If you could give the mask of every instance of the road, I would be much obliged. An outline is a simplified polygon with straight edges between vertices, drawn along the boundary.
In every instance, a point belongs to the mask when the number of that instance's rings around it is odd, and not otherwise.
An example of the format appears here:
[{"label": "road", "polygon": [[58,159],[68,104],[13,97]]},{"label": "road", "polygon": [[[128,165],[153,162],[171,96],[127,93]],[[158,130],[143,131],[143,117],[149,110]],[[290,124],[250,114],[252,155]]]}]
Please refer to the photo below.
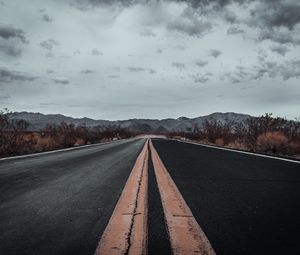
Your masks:
[{"label": "road", "polygon": [[93,254],[101,235],[108,222],[136,159],[145,141],[141,140],[126,141],[43,155],[0,162],[0,254],[6,255],[17,254],[29,255],[80,254]]},{"label": "road", "polygon": [[119,254],[180,254],[239,254],[300,254],[300,246],[298,241],[300,226],[300,164],[291,162],[228,151],[165,139],[154,139],[148,144],[145,139],[134,139],[23,158],[0,161],[0,254],[29,254],[33,255],[64,254]]},{"label": "road", "polygon": [[300,254],[299,238],[300,234],[300,164],[273,159],[244,154],[173,141],[159,140],[154,140],[153,143],[170,174],[193,213],[196,219],[207,236],[217,254]]}]

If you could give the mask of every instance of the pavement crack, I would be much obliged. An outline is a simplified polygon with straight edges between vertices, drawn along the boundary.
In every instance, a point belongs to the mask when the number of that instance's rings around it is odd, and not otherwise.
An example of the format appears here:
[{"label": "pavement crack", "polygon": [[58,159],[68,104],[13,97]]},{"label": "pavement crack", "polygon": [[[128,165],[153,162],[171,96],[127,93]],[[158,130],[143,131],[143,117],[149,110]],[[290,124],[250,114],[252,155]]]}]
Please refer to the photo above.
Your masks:
[{"label": "pavement crack", "polygon": [[[132,212],[133,217],[132,217],[130,226],[128,234],[126,238],[127,242],[127,248],[124,253],[124,255],[128,255],[132,244],[131,239],[133,231],[133,229],[135,222],[136,215],[140,215],[142,213],[137,213],[138,201],[139,196],[143,179],[143,176],[145,165],[147,158],[146,156],[143,160],[141,175],[141,176],[138,182],[138,187],[136,195],[135,203],[133,213]],[[147,152],[148,154],[148,151]]]}]

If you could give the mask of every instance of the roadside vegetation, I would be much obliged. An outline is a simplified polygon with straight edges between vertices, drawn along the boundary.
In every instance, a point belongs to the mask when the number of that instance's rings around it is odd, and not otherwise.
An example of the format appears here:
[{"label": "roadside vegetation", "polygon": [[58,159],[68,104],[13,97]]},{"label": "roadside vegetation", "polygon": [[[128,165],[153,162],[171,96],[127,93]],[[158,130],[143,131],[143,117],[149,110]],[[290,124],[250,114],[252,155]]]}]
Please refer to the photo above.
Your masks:
[{"label": "roadside vegetation", "polygon": [[215,121],[206,121],[202,128],[195,128],[192,132],[184,133],[186,132],[172,133],[168,135],[171,138],[176,138],[187,139],[199,142],[199,143],[210,144],[229,148],[269,154],[280,156],[286,156],[300,158],[300,123],[298,119],[293,121],[278,117],[273,117],[272,114],[266,114],[259,117],[247,119],[244,123],[240,123],[230,122],[225,124]]},{"label": "roadside vegetation", "polygon": [[9,111],[6,108],[4,111],[0,111],[0,157],[33,153],[65,148],[83,145],[104,142],[114,140],[128,138],[136,135],[123,129],[121,129],[117,126],[102,127],[98,126],[91,128],[84,126],[77,126],[63,122],[58,125],[54,125],[48,124],[45,129],[38,131],[34,131],[28,130],[29,124],[24,120],[11,120],[8,116]]},{"label": "roadside vegetation", "polygon": [[[161,133],[169,138],[186,139],[205,144],[209,144],[228,148],[268,154],[274,155],[291,157],[300,159],[300,120],[289,120],[278,117],[273,117],[272,114],[266,114],[262,116],[250,118],[243,122],[229,122],[223,123],[212,120],[206,122],[200,127],[196,127],[188,132]],[[122,129],[118,126],[111,126],[105,127],[101,126],[87,127],[85,125],[77,126],[63,122],[58,125],[48,124],[43,130],[35,131],[30,130],[30,125],[24,120],[15,120],[9,119],[8,115],[9,111],[6,109],[0,112],[0,157],[25,154],[39,152],[103,142],[119,139],[133,137],[139,134]]]}]

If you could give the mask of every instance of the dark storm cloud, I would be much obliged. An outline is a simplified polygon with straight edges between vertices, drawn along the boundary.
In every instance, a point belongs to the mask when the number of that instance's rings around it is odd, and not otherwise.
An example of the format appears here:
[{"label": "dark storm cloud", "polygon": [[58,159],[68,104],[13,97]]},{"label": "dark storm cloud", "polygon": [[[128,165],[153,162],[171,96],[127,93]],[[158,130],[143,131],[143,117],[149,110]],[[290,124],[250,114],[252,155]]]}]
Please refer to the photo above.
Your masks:
[{"label": "dark storm cloud", "polygon": [[287,47],[283,45],[274,45],[272,46],[271,47],[271,51],[275,52],[283,56],[285,56],[288,51],[289,51],[288,47]]},{"label": "dark storm cloud", "polygon": [[287,1],[277,0],[266,0],[258,2],[255,8],[251,11],[252,21],[255,25],[262,27],[267,27],[271,28],[276,27],[286,27],[291,30],[300,22],[300,4],[299,0],[291,0]]},{"label": "dark storm cloud", "polygon": [[26,37],[25,38],[25,33],[22,29],[18,29],[14,27],[10,26],[0,25],[0,53],[1,53],[6,56],[11,57],[19,57],[22,53],[23,45],[29,43]]},{"label": "dark storm cloud", "polygon": [[204,66],[208,65],[208,61],[198,60],[197,62],[196,60],[196,65],[200,67],[204,67]]},{"label": "dark storm cloud", "polygon": [[12,39],[17,39],[23,43],[28,43],[28,42],[25,36],[25,32],[21,29],[18,29],[11,26],[8,26],[0,25],[0,38],[5,40]]},{"label": "dark storm cloud", "polygon": [[40,46],[46,50],[51,51],[52,51],[52,50],[55,46],[59,46],[60,44],[57,40],[51,39],[47,39],[49,40],[42,41],[40,44]]},{"label": "dark storm cloud", "polygon": [[61,84],[65,85],[70,83],[70,81],[68,79],[64,78],[54,78],[56,79],[51,79],[57,84]]},{"label": "dark storm cloud", "polygon": [[31,75],[26,73],[23,73],[6,69],[7,68],[0,67],[0,82],[9,83],[16,81],[24,82],[25,81],[32,81],[36,79],[37,77]]},{"label": "dark storm cloud", "polygon": [[0,53],[1,53],[7,56],[12,57],[19,57],[22,53],[22,49],[18,47],[14,44],[9,43],[5,42],[1,41],[3,42],[0,41]]},{"label": "dark storm cloud", "polygon": [[211,49],[208,54],[210,56],[214,57],[215,58],[219,57],[222,53],[221,51],[215,49]]}]

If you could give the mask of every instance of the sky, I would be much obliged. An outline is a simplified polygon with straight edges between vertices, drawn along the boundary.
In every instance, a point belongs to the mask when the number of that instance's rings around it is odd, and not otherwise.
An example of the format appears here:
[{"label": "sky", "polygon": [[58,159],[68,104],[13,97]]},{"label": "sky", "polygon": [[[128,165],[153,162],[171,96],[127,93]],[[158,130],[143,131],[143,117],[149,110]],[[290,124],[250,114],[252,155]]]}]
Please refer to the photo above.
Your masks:
[{"label": "sky", "polygon": [[70,116],[112,120],[134,118],[176,118],[181,116],[195,117],[217,112],[234,112],[245,113],[257,116],[268,112],[289,119],[300,117],[300,0],[161,0],[22,0],[0,0],[0,109],[7,108],[12,111],[25,111],[46,113],[58,113]]}]

